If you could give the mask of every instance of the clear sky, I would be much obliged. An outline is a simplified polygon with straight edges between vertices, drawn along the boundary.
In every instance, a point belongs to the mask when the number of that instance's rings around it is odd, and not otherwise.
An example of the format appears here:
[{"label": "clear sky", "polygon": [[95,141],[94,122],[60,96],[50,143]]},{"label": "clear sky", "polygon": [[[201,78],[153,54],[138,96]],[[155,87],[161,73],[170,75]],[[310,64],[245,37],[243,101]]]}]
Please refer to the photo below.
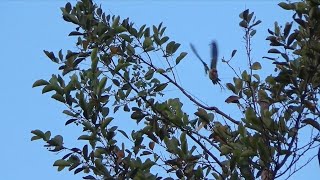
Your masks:
[{"label": "clear sky", "polygon": [[[70,145],[81,131],[73,126],[65,127],[64,123],[67,117],[61,113],[63,109],[63,105],[51,99],[49,94],[41,95],[41,88],[31,88],[34,81],[41,78],[49,79],[51,75],[57,73],[57,66],[47,59],[43,52],[44,49],[56,52],[61,49],[74,49],[74,39],[67,36],[73,29],[72,25],[62,21],[60,7],[65,5],[66,0],[0,0],[0,6],[1,27],[0,32],[2,41],[0,51],[2,56],[1,61],[2,67],[0,73],[1,81],[0,100],[1,123],[0,130],[2,163],[0,165],[0,179],[16,180],[21,179],[46,180],[70,180],[81,179],[81,176],[74,176],[72,172],[65,171],[57,172],[56,168],[52,166],[54,160],[61,156],[47,151],[43,146],[43,141],[30,142],[32,135],[30,131],[36,129],[51,130],[53,134],[63,134]],[[166,36],[182,44],[180,50],[190,52],[177,70],[181,84],[190,92],[198,98],[210,105],[216,106],[227,112],[240,117],[240,113],[232,110],[223,102],[230,94],[212,86],[211,82],[204,75],[203,68],[201,64],[190,51],[189,45],[191,41],[196,47],[205,60],[209,58],[209,44],[212,39],[217,40],[220,50],[219,55],[228,58],[234,48],[239,50],[232,64],[237,68],[245,67],[246,63],[243,51],[243,32],[239,25],[239,13],[247,8],[254,12],[262,22],[253,41],[253,57],[263,65],[265,75],[272,73],[272,69],[262,57],[267,55],[268,43],[265,39],[267,35],[267,28],[273,29],[273,23],[277,20],[281,25],[290,19],[292,13],[281,10],[277,5],[278,1],[271,0],[259,1],[249,0],[209,1],[166,1],[101,1],[103,9],[108,13],[119,15],[123,18],[128,17],[139,26],[145,24],[149,25],[163,23],[167,28]],[[301,179],[305,178],[316,179],[319,175],[319,166],[315,158],[314,161],[291,179]],[[231,81],[232,75],[226,65],[218,62],[219,74],[223,83]],[[186,108],[192,107],[192,104],[185,103]]]}]

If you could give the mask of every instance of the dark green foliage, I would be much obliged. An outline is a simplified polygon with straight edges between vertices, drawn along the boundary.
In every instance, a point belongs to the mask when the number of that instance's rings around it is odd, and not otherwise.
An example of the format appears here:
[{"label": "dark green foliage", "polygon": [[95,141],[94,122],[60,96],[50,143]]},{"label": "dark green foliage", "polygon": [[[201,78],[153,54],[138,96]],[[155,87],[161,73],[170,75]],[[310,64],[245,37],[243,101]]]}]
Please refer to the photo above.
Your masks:
[{"label": "dark green foliage", "polygon": [[[241,179],[254,179],[259,177],[273,179],[288,174],[282,173],[294,168],[297,162],[319,139],[320,126],[318,121],[319,111],[318,97],[320,84],[320,48],[319,44],[320,34],[320,13],[318,1],[312,0],[294,3],[280,3],[279,6],[286,10],[294,11],[293,21],[287,23],[282,27],[275,22],[273,30],[268,29],[269,35],[266,39],[271,43],[268,53],[279,57],[266,57],[275,68],[275,72],[264,79],[258,74],[263,71],[262,63],[252,60],[250,42],[257,32],[255,28],[262,22],[256,19],[253,12],[246,10],[240,14],[240,27],[244,29],[248,67],[239,74],[229,63],[236,55],[237,50],[232,51],[230,60],[223,60],[235,74],[233,81],[225,84],[232,95],[225,101],[231,106],[237,105],[243,114],[242,118],[230,116],[215,107],[206,106],[194,98],[177,83],[173,69],[186,57],[187,52],[179,52],[180,44],[164,36],[165,28],[161,22],[158,26],[147,27],[145,24],[138,29],[130,20],[105,14],[101,8],[89,0],[82,0],[73,5],[69,2],[61,9],[64,21],[73,23],[76,28],[68,35],[76,37],[77,52],[69,50],[64,54],[61,49],[58,53],[43,51],[48,58],[59,65],[60,73],[51,77],[48,81],[41,79],[34,82],[33,87],[43,86],[42,93],[53,92],[52,98],[66,106],[63,113],[70,117],[66,120],[65,125],[77,124],[83,130],[77,139],[85,144],[81,147],[68,147],[63,141],[63,136],[59,135],[51,137],[51,131],[34,130],[32,140],[42,139],[49,151],[66,153],[52,164],[60,171],[65,168],[76,173],[84,173],[83,179],[161,179],[158,169],[164,169],[168,174],[168,179],[172,176],[182,179]],[[179,98],[160,99],[168,87],[175,87],[191,101],[185,103],[196,104],[197,112],[185,112]],[[113,122],[118,120],[117,114],[127,114],[139,125],[129,133],[122,126],[115,126]],[[317,133],[310,133],[310,147],[299,142],[300,131],[306,128],[313,128]],[[160,56],[167,66],[159,68],[153,58],[156,53]]]}]

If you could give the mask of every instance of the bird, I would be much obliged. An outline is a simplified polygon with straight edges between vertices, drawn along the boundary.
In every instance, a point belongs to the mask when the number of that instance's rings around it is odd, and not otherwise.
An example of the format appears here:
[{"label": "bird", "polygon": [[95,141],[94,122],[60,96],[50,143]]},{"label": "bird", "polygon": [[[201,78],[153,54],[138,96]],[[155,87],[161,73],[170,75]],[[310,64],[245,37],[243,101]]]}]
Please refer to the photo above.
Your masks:
[{"label": "bird", "polygon": [[206,62],[202,59],[195,48],[191,42],[190,45],[191,49],[196,56],[202,63],[204,67],[206,75],[207,74],[209,74],[209,77],[212,82],[214,85],[219,84],[221,85],[220,82],[221,81],[218,76],[217,66],[218,54],[218,50],[217,43],[214,41],[212,41],[210,45],[211,49],[211,60],[210,69]]}]

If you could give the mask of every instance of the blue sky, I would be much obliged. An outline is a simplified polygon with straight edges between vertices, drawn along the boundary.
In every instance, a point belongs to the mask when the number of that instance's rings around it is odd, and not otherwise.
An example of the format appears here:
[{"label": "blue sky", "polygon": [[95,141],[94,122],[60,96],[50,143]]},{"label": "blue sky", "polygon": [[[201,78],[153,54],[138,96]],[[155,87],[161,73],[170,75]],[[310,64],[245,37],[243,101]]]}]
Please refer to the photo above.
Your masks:
[{"label": "blue sky", "polygon": [[[52,74],[57,73],[57,66],[47,59],[43,52],[44,49],[56,52],[61,49],[74,49],[74,39],[67,36],[73,29],[72,25],[68,24],[61,19],[60,7],[65,5],[66,0],[45,1],[35,0],[24,1],[20,0],[1,0],[0,7],[1,26],[0,31],[2,39],[1,51],[2,56],[0,76],[2,81],[0,97],[1,101],[0,107],[2,114],[2,124],[0,128],[2,162],[0,165],[1,179],[64,180],[80,179],[82,176],[75,176],[67,171],[58,172],[52,165],[55,159],[59,157],[43,148],[42,141],[30,142],[31,135],[30,131],[34,129],[51,130],[53,134],[68,135],[65,140],[71,144],[77,137],[80,130],[73,126],[65,127],[64,123],[67,117],[62,114],[63,106],[50,98],[49,94],[41,95],[41,88],[32,89],[31,87],[34,81],[41,78],[49,79]],[[190,41],[194,44],[204,59],[209,59],[209,44],[212,39],[218,40],[220,59],[223,55],[228,59],[233,49],[238,49],[238,53],[232,63],[237,68],[245,67],[246,63],[243,48],[243,30],[238,26],[239,20],[238,14],[247,8],[254,12],[262,22],[253,41],[253,58],[262,63],[264,69],[263,76],[272,73],[272,69],[262,57],[267,55],[268,42],[264,40],[267,35],[267,28],[273,29],[273,23],[277,20],[281,25],[290,19],[292,13],[281,10],[277,5],[278,1],[235,1],[200,1],[196,3],[192,1],[161,1],[149,2],[141,0],[136,2],[130,1],[103,1],[102,8],[108,13],[119,15],[123,18],[128,17],[139,26],[144,24],[151,25],[163,22],[167,29],[166,35],[172,39],[182,44],[180,50],[190,52],[177,70],[180,83],[190,92],[198,98],[210,105],[216,106],[227,112],[240,117],[240,113],[235,111],[224,103],[229,94],[214,87],[204,74],[202,65],[191,52],[189,46]],[[291,179],[301,179],[307,177],[314,180],[319,173],[319,168],[316,159]],[[233,77],[226,65],[218,62],[219,74],[223,83],[231,81]],[[184,108],[188,109],[193,106],[186,103]],[[177,93],[173,89],[172,94]]]}]

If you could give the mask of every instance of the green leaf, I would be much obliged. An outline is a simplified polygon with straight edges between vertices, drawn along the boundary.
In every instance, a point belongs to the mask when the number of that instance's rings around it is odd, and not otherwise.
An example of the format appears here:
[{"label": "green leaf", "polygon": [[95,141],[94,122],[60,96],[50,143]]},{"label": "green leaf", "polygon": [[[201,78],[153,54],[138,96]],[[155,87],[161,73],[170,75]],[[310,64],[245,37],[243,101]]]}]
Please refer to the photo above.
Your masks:
[{"label": "green leaf", "polygon": [[260,76],[257,74],[253,74],[253,78],[254,76],[260,83]]},{"label": "green leaf", "polygon": [[63,144],[63,137],[60,135],[56,135],[55,137],[51,139],[54,145],[57,146],[62,146]]},{"label": "green leaf", "polygon": [[42,94],[49,92],[55,89],[54,88],[51,84],[49,84],[45,86],[42,90]]},{"label": "green leaf", "polygon": [[253,26],[255,26],[261,23],[263,21],[259,20],[252,25]]},{"label": "green leaf", "polygon": [[119,34],[119,38],[120,37],[124,40],[130,43],[132,42],[132,40],[129,35],[125,34]]},{"label": "green leaf", "polygon": [[231,153],[232,152],[232,148],[230,146],[226,145],[222,145],[220,149],[221,155],[226,155]]},{"label": "green leaf", "polygon": [[234,93],[236,93],[235,88],[235,86],[231,83],[227,83],[226,85],[228,89],[232,91]]},{"label": "green leaf", "polygon": [[292,26],[293,22],[289,23],[287,22],[284,29],[284,37],[286,38],[288,36]]},{"label": "green leaf", "polygon": [[160,40],[160,45],[161,45],[168,41],[169,39],[170,38],[166,36],[164,37]]},{"label": "green leaf", "polygon": [[52,98],[63,103],[65,103],[65,100],[63,96],[59,94],[55,94],[50,97]]},{"label": "green leaf", "polygon": [[45,134],[40,130],[34,130],[32,131],[31,132],[31,133],[43,139],[46,139]]},{"label": "green leaf", "polygon": [[99,96],[102,92],[101,93],[102,90],[105,86],[107,81],[107,77],[103,77],[99,83],[98,87],[97,88],[98,92],[97,90],[97,93]]},{"label": "green leaf", "polygon": [[245,117],[248,121],[252,123],[256,123],[257,119],[256,113],[255,112],[253,108],[249,107],[250,108],[247,108],[245,113]]},{"label": "green leaf", "polygon": [[188,154],[188,145],[186,137],[186,133],[184,132],[183,132],[180,137],[181,147],[182,152],[186,155]]},{"label": "green leaf", "polygon": [[177,64],[181,63],[179,62],[189,53],[184,52],[180,53],[180,54],[176,59],[176,64]]},{"label": "green leaf", "polygon": [[114,28],[118,26],[119,25],[120,17],[121,16],[117,16],[113,21],[112,26],[112,28]]},{"label": "green leaf", "polygon": [[262,68],[260,63],[258,62],[254,62],[251,67],[252,70],[258,70]]},{"label": "green leaf", "polygon": [[109,108],[107,107],[103,107],[101,111],[101,113],[105,118],[109,113]]},{"label": "green leaf", "polygon": [[144,33],[144,37],[150,37],[150,28],[149,27],[145,29]]},{"label": "green leaf", "polygon": [[232,80],[234,80],[236,91],[237,89],[237,93],[240,89],[241,91],[243,87],[243,80],[239,78],[235,78]]},{"label": "green leaf", "polygon": [[210,124],[210,119],[208,114],[204,109],[200,108],[198,108],[198,111],[194,113],[194,114],[200,118],[202,120],[208,124],[209,122]]},{"label": "green leaf", "polygon": [[159,32],[156,26],[153,25],[153,28],[152,26],[154,34],[158,34]]},{"label": "green leaf", "polygon": [[278,5],[282,8],[286,10],[291,10],[292,8],[293,7],[289,4],[284,2],[280,2]]},{"label": "green leaf", "polygon": [[97,54],[98,50],[97,48],[94,48],[91,53],[91,57],[92,65],[91,63],[91,68],[94,72],[97,68],[98,60]]},{"label": "green leaf", "polygon": [[244,20],[242,20],[239,24],[241,27],[246,28],[248,27],[248,23]]},{"label": "green leaf", "polygon": [[66,13],[67,11],[69,13],[71,11],[72,7],[71,3],[69,1],[65,6]]},{"label": "green leaf", "polygon": [[122,69],[127,67],[131,64],[127,62],[125,63],[120,63],[115,67],[114,72],[116,73],[121,69]]},{"label": "green leaf", "polygon": [[142,37],[144,30],[144,29],[146,26],[146,24],[145,24],[141,26],[138,33],[139,37]]},{"label": "green leaf", "polygon": [[154,74],[154,70],[153,69],[149,69],[149,71],[144,75],[146,76],[144,76],[146,80],[150,80],[153,76]]},{"label": "green leaf", "polygon": [[134,119],[139,120],[139,121],[143,119],[145,116],[141,111],[136,111],[131,114],[131,118]]},{"label": "green leaf", "polygon": [[172,41],[168,43],[166,47],[166,53],[169,55],[173,54],[174,44],[175,46],[175,41]]},{"label": "green leaf", "polygon": [[70,22],[71,22],[77,25],[78,23],[79,25],[79,21],[75,15],[71,14],[67,14],[63,15],[66,16]]},{"label": "green leaf", "polygon": [[250,33],[251,38],[252,37],[256,34],[256,30],[252,30]]},{"label": "green leaf", "polygon": [[43,139],[41,137],[37,136],[33,136],[31,139],[31,141],[38,140],[39,139]]},{"label": "green leaf", "polygon": [[129,43],[126,47],[126,48],[128,55],[134,55],[135,54],[135,50]]},{"label": "green leaf", "polygon": [[64,110],[63,113],[72,117],[77,117],[77,115],[72,112],[68,110]]},{"label": "green leaf", "polygon": [[126,31],[128,30],[124,27],[120,25],[120,26],[115,27],[114,30],[116,33],[121,33]]},{"label": "green leaf", "polygon": [[33,87],[41,86],[51,84],[47,81],[42,79],[35,81],[32,86]]},{"label": "green leaf", "polygon": [[288,39],[287,40],[287,44],[288,46],[291,45],[292,42],[296,39],[299,34],[299,31],[295,32],[289,35]]},{"label": "green leaf", "polygon": [[240,156],[243,157],[250,157],[256,155],[256,153],[250,149],[246,149],[248,150],[243,151]]},{"label": "green leaf", "polygon": [[67,166],[70,166],[71,164],[71,162],[61,159],[60,160],[56,160],[53,165],[54,166],[65,166],[63,167]]},{"label": "green leaf", "polygon": [[159,73],[161,74],[166,72],[164,71],[166,70],[159,68],[155,71]]},{"label": "green leaf", "polygon": [[150,37],[146,37],[143,43],[143,48],[146,49],[152,46],[153,43]]},{"label": "green leaf", "polygon": [[158,92],[164,90],[168,84],[166,83],[164,83],[159,85],[153,90],[156,92]]},{"label": "green leaf", "polygon": [[180,46],[182,44],[176,43],[173,45],[172,54],[175,53]]},{"label": "green leaf", "polygon": [[50,51],[43,50],[43,51],[47,56],[49,59],[56,63],[58,63],[58,61],[53,52],[48,52]]},{"label": "green leaf", "polygon": [[79,95],[79,104],[81,108],[85,111],[87,109],[87,105],[83,92],[81,91]]},{"label": "green leaf", "polygon": [[109,117],[105,119],[104,119],[101,124],[101,129],[105,129],[107,126],[114,118],[110,117]]},{"label": "green leaf", "polygon": [[82,136],[78,137],[78,140],[94,140],[94,137],[87,135],[80,135]]}]

